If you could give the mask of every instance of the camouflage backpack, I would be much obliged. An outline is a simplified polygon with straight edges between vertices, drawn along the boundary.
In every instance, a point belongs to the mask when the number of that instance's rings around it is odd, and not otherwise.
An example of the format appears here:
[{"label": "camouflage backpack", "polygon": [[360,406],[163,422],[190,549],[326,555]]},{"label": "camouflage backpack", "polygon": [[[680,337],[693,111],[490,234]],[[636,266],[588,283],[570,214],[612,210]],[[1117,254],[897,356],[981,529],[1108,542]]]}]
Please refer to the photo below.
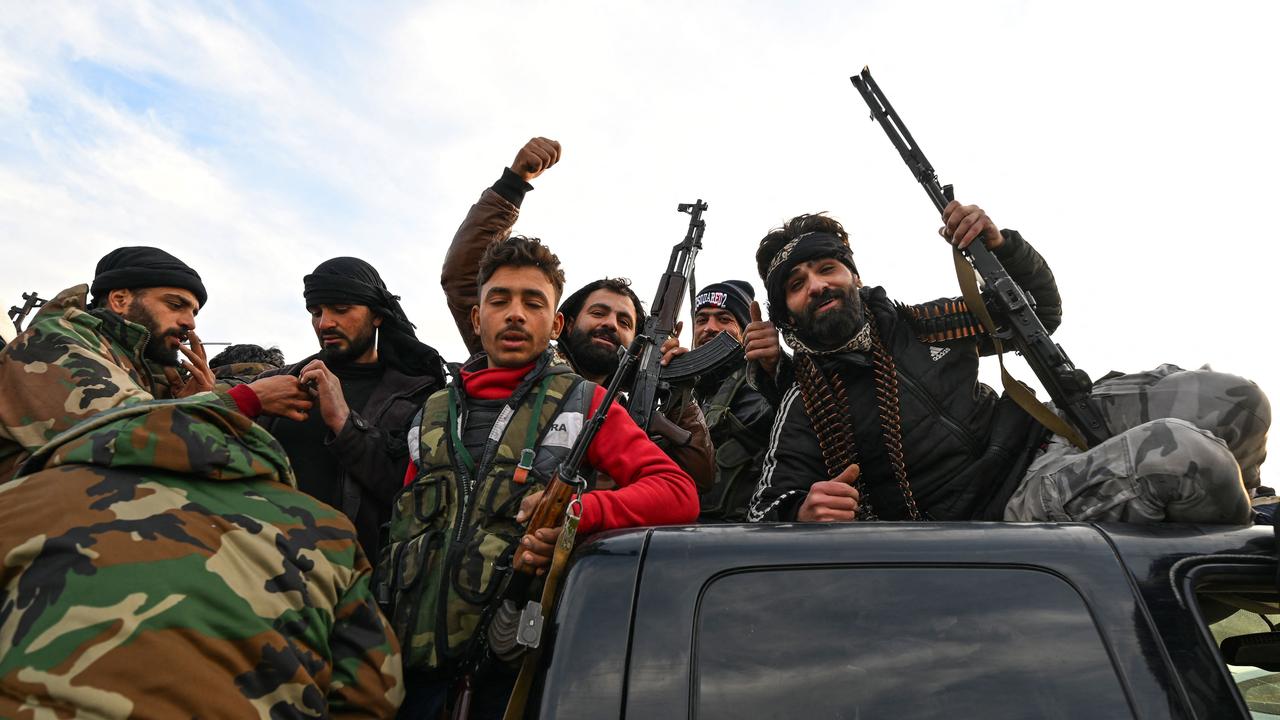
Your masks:
[{"label": "camouflage backpack", "polygon": [[524,495],[543,489],[581,431],[596,386],[571,373],[566,366],[556,364],[542,374],[533,370],[500,412],[480,455],[472,459],[459,438],[467,401],[457,382],[431,396],[410,429],[418,475],[394,500],[389,536],[379,559],[375,590],[400,640],[406,669],[419,670],[448,667],[475,651],[482,624],[509,577],[512,554],[525,528],[514,520]]}]

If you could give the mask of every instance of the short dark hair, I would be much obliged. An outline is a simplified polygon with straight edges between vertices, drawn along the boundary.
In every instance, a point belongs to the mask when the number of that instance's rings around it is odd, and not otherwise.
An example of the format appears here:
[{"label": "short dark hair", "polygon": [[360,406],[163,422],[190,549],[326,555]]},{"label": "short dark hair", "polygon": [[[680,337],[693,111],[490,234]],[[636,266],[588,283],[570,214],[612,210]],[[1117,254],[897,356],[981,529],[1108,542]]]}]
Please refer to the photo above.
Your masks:
[{"label": "short dark hair", "polygon": [[211,369],[239,363],[252,363],[269,365],[279,368],[285,366],[285,359],[280,349],[274,346],[268,349],[254,344],[234,344],[227,347],[208,361],[208,365]]},{"label": "short dark hair", "polygon": [[500,267],[538,267],[553,285],[557,302],[562,294],[565,281],[565,277],[558,257],[537,238],[516,235],[494,241],[487,246],[479,262],[477,281],[478,287],[482,287]]},{"label": "short dark hair", "polygon": [[606,277],[589,283],[576,291],[561,304],[560,311],[565,317],[566,322],[572,324],[581,311],[587,297],[598,290],[604,290],[630,298],[634,308],[634,320],[637,327],[643,325],[647,318],[642,301],[631,288],[631,281],[626,278],[610,278]]},{"label": "short dark hair", "polygon": [[766,280],[770,264],[779,251],[792,239],[811,232],[821,232],[830,234],[835,236],[847,245],[849,237],[847,232],[837,220],[826,215],[825,211],[812,214],[804,214],[794,217],[781,226],[773,229],[760,241],[756,254],[757,269],[762,280]]}]

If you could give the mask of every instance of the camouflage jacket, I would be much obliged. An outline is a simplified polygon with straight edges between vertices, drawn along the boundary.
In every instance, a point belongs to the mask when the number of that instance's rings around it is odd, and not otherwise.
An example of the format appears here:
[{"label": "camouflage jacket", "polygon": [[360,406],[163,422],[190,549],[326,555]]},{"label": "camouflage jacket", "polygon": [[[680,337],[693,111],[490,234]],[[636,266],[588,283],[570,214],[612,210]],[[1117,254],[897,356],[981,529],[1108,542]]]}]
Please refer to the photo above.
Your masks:
[{"label": "camouflage jacket", "polygon": [[[63,291],[45,305],[30,326],[0,351],[0,483],[11,478],[19,465],[31,453],[57,435],[98,412],[123,405],[170,396],[168,384],[161,371],[144,360],[143,352],[150,338],[147,329],[106,310],[86,310],[88,286],[79,285]],[[205,398],[235,408],[234,400],[221,391]]]},{"label": "camouflage jacket", "polygon": [[271,436],[243,415],[214,403],[185,399],[136,403],[98,414],[44,446],[23,465],[18,478],[0,486],[0,717],[172,718],[177,717],[392,717],[403,695],[400,649],[370,594],[370,564],[359,549],[353,527],[341,513],[297,491],[285,454]]}]

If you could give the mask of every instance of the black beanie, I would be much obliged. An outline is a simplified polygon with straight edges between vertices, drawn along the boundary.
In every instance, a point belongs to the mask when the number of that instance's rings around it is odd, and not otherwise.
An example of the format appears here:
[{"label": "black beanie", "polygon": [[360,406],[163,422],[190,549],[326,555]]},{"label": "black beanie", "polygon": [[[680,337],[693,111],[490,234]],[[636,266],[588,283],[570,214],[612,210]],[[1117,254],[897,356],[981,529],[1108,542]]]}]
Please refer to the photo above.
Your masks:
[{"label": "black beanie", "polygon": [[712,306],[727,309],[738,322],[741,331],[745,331],[750,321],[750,306],[754,298],[754,288],[749,282],[738,280],[728,280],[706,286],[697,293],[694,303],[694,313],[705,307]]},{"label": "black beanie", "polygon": [[176,287],[188,290],[195,295],[201,308],[207,302],[207,292],[198,273],[173,255],[154,247],[132,246],[119,248],[107,254],[98,262],[91,288],[95,306],[112,290],[157,287]]}]

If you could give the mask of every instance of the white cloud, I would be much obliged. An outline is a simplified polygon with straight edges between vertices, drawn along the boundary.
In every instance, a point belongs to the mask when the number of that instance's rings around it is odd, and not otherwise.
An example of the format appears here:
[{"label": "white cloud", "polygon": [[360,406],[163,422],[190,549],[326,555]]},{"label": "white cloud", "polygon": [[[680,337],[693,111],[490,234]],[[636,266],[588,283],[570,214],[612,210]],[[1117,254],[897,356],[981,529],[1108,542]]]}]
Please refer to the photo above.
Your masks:
[{"label": "white cloud", "polygon": [[[0,279],[5,295],[36,287],[47,293],[87,278],[97,257],[119,243],[165,245],[200,268],[213,290],[205,337],[280,344],[295,358],[314,346],[300,302],[301,276],[325,257],[355,253],[378,265],[426,339],[455,360],[462,356],[436,283],[444,248],[468,206],[530,135],[548,135],[564,142],[564,162],[538,180],[518,229],[544,237],[564,259],[571,287],[607,274],[631,276],[647,300],[685,223],[674,204],[702,196],[711,206],[698,278],[755,278],[753,246],[768,228],[799,212],[830,210],[849,227],[864,278],[908,302],[955,293],[955,282],[929,206],[846,78],[868,63],[942,176],[1002,223],[1022,230],[1053,265],[1064,293],[1066,320],[1057,338],[1091,372],[1210,361],[1280,391],[1267,345],[1277,238],[1270,212],[1280,151],[1274,82],[1280,63],[1270,38],[1280,7],[1263,1],[1210,6],[1188,3],[599,3],[579,1],[529,3],[466,2],[296,9],[139,2],[105,5],[47,3],[10,9],[0,25],[0,233],[23,272]],[[155,103],[128,103],[87,84],[76,63],[89,63],[156,86]]]}]

